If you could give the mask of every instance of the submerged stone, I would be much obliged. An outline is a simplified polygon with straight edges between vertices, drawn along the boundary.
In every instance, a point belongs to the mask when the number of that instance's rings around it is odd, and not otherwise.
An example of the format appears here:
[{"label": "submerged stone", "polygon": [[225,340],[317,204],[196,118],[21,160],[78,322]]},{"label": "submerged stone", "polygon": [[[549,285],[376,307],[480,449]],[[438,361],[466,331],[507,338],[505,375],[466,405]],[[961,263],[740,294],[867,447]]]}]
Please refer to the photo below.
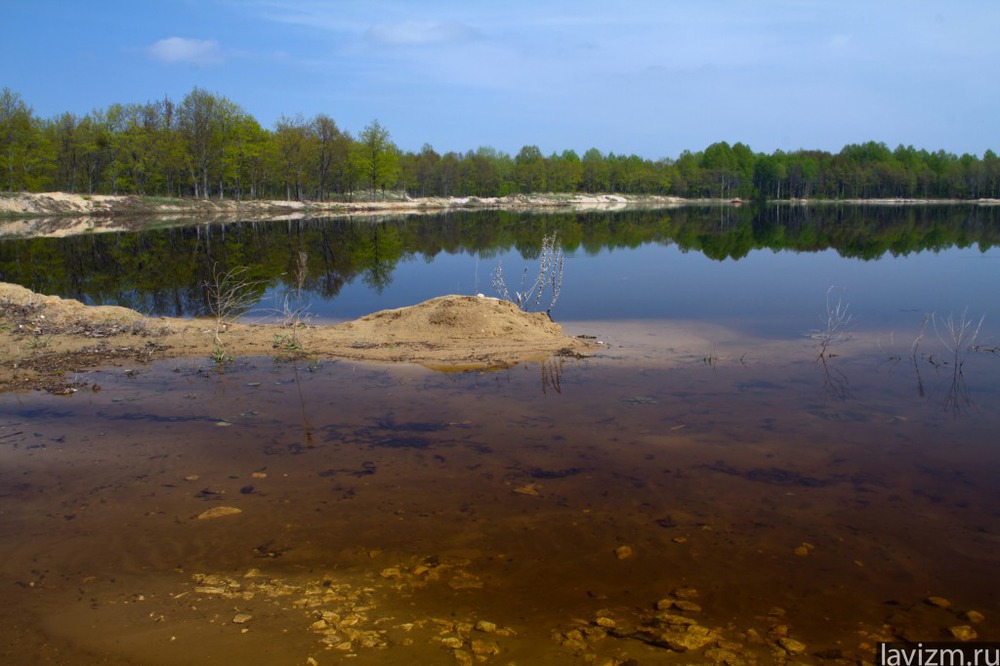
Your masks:
[{"label": "submerged stone", "polygon": [[807,647],[805,644],[797,640],[787,636],[781,636],[777,641],[780,646],[791,655],[797,655],[802,654],[806,651]]},{"label": "submerged stone", "polygon": [[203,512],[198,515],[196,519],[203,520],[215,519],[242,513],[241,509],[235,507],[225,506],[220,506],[218,507],[214,507]]},{"label": "submerged stone", "polygon": [[951,627],[948,630],[951,636],[961,641],[967,641],[976,639],[978,636],[977,632],[969,625],[960,625]]},{"label": "submerged stone", "polygon": [[667,645],[670,649],[681,652],[697,650],[703,648],[717,638],[716,634],[710,629],[696,624],[692,624],[683,629],[676,629],[661,634],[660,640]]},{"label": "submerged stone", "polygon": [[969,610],[962,613],[960,617],[973,623],[976,624],[983,622],[985,620],[985,616],[981,613],[977,611],[973,610]]}]

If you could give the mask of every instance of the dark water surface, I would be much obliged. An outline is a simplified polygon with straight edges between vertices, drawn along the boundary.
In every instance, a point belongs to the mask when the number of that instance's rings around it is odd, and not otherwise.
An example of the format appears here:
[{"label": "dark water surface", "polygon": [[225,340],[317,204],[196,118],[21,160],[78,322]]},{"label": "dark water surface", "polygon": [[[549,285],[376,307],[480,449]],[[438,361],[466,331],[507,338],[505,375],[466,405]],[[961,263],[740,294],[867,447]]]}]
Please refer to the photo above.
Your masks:
[{"label": "dark water surface", "polygon": [[[81,376],[101,389],[62,397],[39,394],[0,395],[0,659],[5,663],[139,664],[472,663],[516,664],[782,662],[802,646],[793,663],[860,663],[879,639],[942,640],[966,625],[982,640],[1000,640],[1000,448],[1000,356],[997,351],[997,250],[988,239],[862,260],[830,247],[809,253],[760,247],[723,260],[679,246],[676,239],[573,249],[556,317],[571,334],[592,333],[607,344],[597,357],[523,365],[499,373],[456,373],[327,361],[284,364],[245,358],[219,372],[208,360],[164,361],[132,372],[112,367]],[[414,257],[396,263],[391,284],[368,295],[420,284],[439,262],[456,264],[455,276],[496,259],[440,251],[431,265]],[[817,360],[826,292],[835,284],[859,319]],[[972,347],[952,344],[951,325],[984,320]],[[644,285],[601,294],[589,314],[569,317],[599,284]],[[357,280],[343,282],[333,306],[341,314],[347,307]],[[151,303],[166,292],[132,286],[126,293]],[[23,246],[16,247],[22,264],[54,251]],[[200,520],[206,509],[236,507],[238,514]],[[933,311],[939,326],[920,333],[922,319]]]}]

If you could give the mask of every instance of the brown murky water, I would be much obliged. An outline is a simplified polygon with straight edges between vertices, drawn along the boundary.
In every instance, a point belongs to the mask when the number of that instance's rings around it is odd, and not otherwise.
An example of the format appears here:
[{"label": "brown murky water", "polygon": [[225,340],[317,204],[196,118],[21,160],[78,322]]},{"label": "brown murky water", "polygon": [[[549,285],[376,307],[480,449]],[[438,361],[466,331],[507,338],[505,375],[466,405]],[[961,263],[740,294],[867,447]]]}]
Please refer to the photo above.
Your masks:
[{"label": "brown murky water", "polygon": [[[671,352],[654,342],[589,360],[563,360],[490,374],[449,374],[343,363],[275,364],[268,360],[243,361],[221,372],[194,362],[166,362],[127,374],[116,368],[88,375],[102,390],[62,397],[33,394],[0,396],[0,657],[3,663],[138,664],[627,663],[776,663],[801,650],[797,663],[855,663],[880,639],[941,640],[955,626],[971,626],[982,640],[999,640],[1000,476],[997,357],[970,357],[957,387],[947,369],[924,371],[868,353],[816,364],[799,342],[777,345],[786,352],[718,352],[657,361]],[[219,506],[242,512],[215,518],[198,517]],[[950,609],[926,602],[932,596],[948,599]]]}]

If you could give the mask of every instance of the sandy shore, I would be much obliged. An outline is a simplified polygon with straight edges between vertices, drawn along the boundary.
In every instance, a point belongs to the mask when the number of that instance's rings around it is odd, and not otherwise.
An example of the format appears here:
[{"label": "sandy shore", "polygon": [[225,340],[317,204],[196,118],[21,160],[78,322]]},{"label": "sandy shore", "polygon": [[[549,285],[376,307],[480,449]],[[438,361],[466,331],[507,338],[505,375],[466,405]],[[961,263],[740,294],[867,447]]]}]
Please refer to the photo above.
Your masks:
[{"label": "sandy shore", "polygon": [[332,201],[234,200],[148,197],[132,195],[84,195],[59,192],[39,193],[0,194],[0,214],[12,216],[55,215],[59,214],[102,215],[228,212],[255,213],[333,212],[347,214],[364,214],[372,212],[415,212],[455,208],[490,208],[557,207],[620,205],[643,203],[668,205],[686,203],[684,198],[646,195],[642,196],[608,194],[553,194],[511,195],[503,197],[437,197],[415,198],[394,196],[382,201],[367,201],[360,198],[351,202]]},{"label": "sandy shore", "polygon": [[172,357],[206,357],[223,366],[237,356],[271,356],[287,358],[333,358],[375,362],[412,363],[443,370],[493,369],[557,355],[572,356],[586,355],[598,347],[593,341],[566,336],[561,327],[544,314],[523,312],[510,302],[482,296],[444,296],[405,308],[381,311],[339,325],[248,324],[206,319],[148,318],[132,310],[111,306],[87,306],[75,300],[37,294],[18,285],[0,283],[0,390],[44,389],[57,393],[72,392],[86,386],[73,378],[75,373],[103,365],[131,365]]},{"label": "sandy shore", "polygon": [[[39,193],[0,193],[0,218],[5,220],[57,217],[131,218],[184,216],[258,218],[293,218],[316,215],[420,214],[459,209],[542,209],[563,208],[571,210],[610,209],[632,206],[665,207],[708,204],[742,205],[741,199],[688,199],[672,196],[612,194],[578,194],[558,193],[520,194],[497,197],[436,197],[416,198],[392,196],[382,201],[325,201],[233,200],[149,197],[133,195],[84,195],[59,192]],[[972,205],[1000,205],[998,199],[957,200],[892,198],[837,200],[797,199],[774,202],[796,205],[814,204],[931,205],[951,204]]]}]

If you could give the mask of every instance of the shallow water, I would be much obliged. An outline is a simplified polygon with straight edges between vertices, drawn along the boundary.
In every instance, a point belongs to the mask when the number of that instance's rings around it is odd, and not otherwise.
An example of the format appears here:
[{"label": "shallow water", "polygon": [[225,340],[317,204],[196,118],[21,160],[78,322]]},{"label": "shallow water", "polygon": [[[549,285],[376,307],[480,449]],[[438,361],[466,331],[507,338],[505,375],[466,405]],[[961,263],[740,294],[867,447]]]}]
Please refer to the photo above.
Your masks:
[{"label": "shallow water", "polygon": [[[699,610],[673,611],[714,632],[709,648],[772,664],[783,632],[808,646],[802,663],[822,663],[817,654],[857,660],[880,639],[936,640],[974,609],[987,618],[974,626],[981,640],[1000,640],[1000,600],[994,581],[1000,554],[1000,458],[994,436],[1000,429],[1000,356],[988,350],[968,354],[958,374],[938,342],[927,340],[912,358],[910,342],[859,332],[823,364],[811,339],[754,339],[718,327],[672,322],[566,324],[571,333],[595,333],[607,349],[591,360],[558,359],[499,372],[445,374],[417,368],[334,362],[287,364],[248,358],[219,372],[209,363],[165,361],[128,373],[112,368],[82,376],[101,388],[65,397],[14,393],[0,397],[0,620],[3,663],[221,664],[356,663],[457,663],[447,638],[459,641],[459,662],[477,652],[490,663],[583,663],[592,658],[687,664],[692,657],[646,641],[657,603],[679,588],[695,588]],[[239,508],[238,515],[199,520],[201,512],[220,506]],[[930,595],[949,599],[950,610],[926,603]],[[498,631],[475,630],[478,621],[494,622]]]}]

